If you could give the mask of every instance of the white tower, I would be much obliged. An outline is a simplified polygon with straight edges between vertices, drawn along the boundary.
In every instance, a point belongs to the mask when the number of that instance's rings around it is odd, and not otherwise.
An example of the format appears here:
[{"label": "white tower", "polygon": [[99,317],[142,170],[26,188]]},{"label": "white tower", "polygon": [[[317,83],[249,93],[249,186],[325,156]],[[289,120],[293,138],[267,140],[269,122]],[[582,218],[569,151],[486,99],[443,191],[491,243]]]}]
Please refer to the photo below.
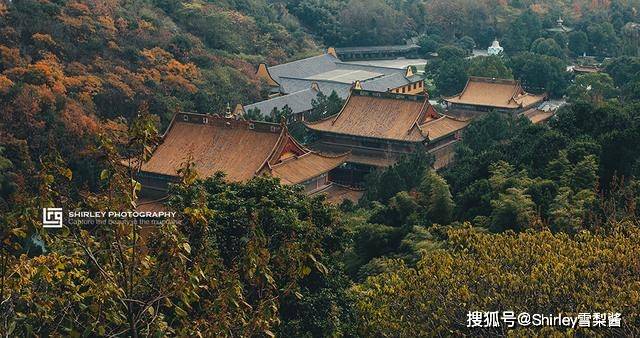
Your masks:
[{"label": "white tower", "polygon": [[488,47],[487,52],[488,55],[497,55],[503,52],[503,47],[501,47],[497,39],[495,39],[490,47]]}]

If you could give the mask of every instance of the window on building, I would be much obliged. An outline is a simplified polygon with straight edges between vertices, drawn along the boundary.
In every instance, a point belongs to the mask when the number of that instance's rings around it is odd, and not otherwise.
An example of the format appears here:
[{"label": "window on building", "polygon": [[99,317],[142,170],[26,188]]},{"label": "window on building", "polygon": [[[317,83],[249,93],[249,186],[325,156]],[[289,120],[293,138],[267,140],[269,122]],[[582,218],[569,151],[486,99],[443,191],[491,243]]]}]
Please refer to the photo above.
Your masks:
[{"label": "window on building", "polygon": [[406,87],[402,87],[402,93],[404,94],[406,91]]},{"label": "window on building", "polygon": [[206,118],[203,118],[203,123],[206,124],[208,123],[208,118],[204,117]]}]

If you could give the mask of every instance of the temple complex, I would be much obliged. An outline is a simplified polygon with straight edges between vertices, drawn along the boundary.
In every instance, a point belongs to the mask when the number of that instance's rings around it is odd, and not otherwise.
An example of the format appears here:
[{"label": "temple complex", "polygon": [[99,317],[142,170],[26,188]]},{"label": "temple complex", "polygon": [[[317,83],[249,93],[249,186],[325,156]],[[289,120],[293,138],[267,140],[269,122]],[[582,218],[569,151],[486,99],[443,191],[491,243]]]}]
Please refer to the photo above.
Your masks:
[{"label": "temple complex", "polygon": [[263,115],[271,115],[275,109],[281,110],[286,106],[290,109],[295,120],[304,120],[305,114],[312,110],[312,101],[321,92],[327,96],[334,92],[341,98],[347,98],[352,87],[359,89],[375,91],[386,91],[410,94],[419,94],[424,92],[423,76],[414,73],[412,67],[398,68],[343,62],[338,56],[336,49],[330,47],[326,53],[308,58],[273,66],[259,65],[256,74],[270,87],[270,97],[266,100],[242,106],[242,111],[247,112],[256,110]]},{"label": "temple complex", "polygon": [[267,175],[279,178],[283,184],[304,186],[305,192],[311,194],[331,187],[330,171],[344,163],[349,156],[347,152],[334,155],[327,155],[312,151],[301,145],[292,138],[284,125],[262,122],[256,122],[218,116],[187,113],[180,113],[175,115],[162,139],[149,160],[142,164],[138,179],[143,187],[143,195],[147,197],[161,197],[166,194],[169,183],[178,181],[178,171],[187,161],[191,161],[199,177],[206,178],[223,171],[227,180],[232,182],[246,181],[257,175]]},{"label": "temple complex", "polygon": [[429,104],[427,95],[417,95],[363,90],[354,88],[341,111],[337,114],[315,122],[306,123],[307,128],[314,134],[315,141],[311,147],[320,151],[330,153],[338,153],[351,152],[346,165],[336,170],[334,176],[335,181],[344,184],[357,186],[362,184],[362,177],[368,172],[394,164],[401,156],[417,151],[428,151],[436,156],[436,168],[444,167],[451,161],[453,153],[453,145],[460,139],[461,131],[469,123],[446,115],[441,115]]}]

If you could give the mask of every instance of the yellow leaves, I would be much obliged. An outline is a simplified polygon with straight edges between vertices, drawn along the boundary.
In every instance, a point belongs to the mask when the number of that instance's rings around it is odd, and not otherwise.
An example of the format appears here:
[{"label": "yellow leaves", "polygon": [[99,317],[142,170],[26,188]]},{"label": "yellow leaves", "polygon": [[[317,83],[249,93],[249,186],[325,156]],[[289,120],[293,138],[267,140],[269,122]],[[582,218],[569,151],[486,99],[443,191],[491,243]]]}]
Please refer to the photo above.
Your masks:
[{"label": "yellow leaves", "polygon": [[48,34],[40,33],[35,33],[32,35],[32,39],[45,45],[52,46],[56,46],[57,44],[53,38]]},{"label": "yellow leaves", "polygon": [[198,90],[194,82],[200,82],[201,74],[197,66],[191,63],[182,63],[174,59],[171,54],[158,47],[151,49],[143,49],[140,53],[145,59],[147,65],[138,72],[146,81],[152,81],[163,87],[169,95],[174,91],[182,91],[190,93],[194,93]]},{"label": "yellow leaves", "polygon": [[25,60],[21,57],[19,48],[13,48],[7,47],[3,45],[0,45],[0,64],[4,69],[8,69],[16,67],[24,66],[26,64]]},{"label": "yellow leaves", "polygon": [[151,49],[143,49],[140,53],[146,60],[148,62],[154,64],[166,64],[169,60],[173,59],[172,54],[158,47],[155,47]]},{"label": "yellow leaves", "polygon": [[311,268],[307,266],[303,266],[300,271],[301,276],[304,277],[310,274],[311,272]]},{"label": "yellow leaves", "polygon": [[640,251],[640,230],[636,227],[628,227],[625,234],[602,236],[585,233],[573,238],[562,234],[556,235],[546,231],[515,234],[480,234],[471,229],[458,229],[450,231],[448,249],[425,253],[416,271],[401,265],[392,271],[375,276],[352,288],[351,292],[358,298],[357,307],[359,317],[369,319],[361,324],[360,334],[401,335],[417,330],[445,335],[452,334],[442,329],[452,327],[450,321],[461,321],[460,314],[473,309],[501,310],[505,308],[524,311],[536,308],[551,312],[598,311],[615,309],[616,312],[635,314],[640,300],[640,285],[637,281],[637,268],[640,263],[640,258],[632,253]]},{"label": "yellow leaves", "polygon": [[138,25],[141,30],[144,30],[149,31],[154,30],[154,28],[153,24],[149,22],[142,19],[141,19],[139,20],[138,21]]},{"label": "yellow leaves", "polygon": [[4,94],[8,93],[11,88],[14,84],[14,82],[4,75],[0,75],[0,94]]},{"label": "yellow leaves", "polygon": [[82,107],[76,102],[72,100],[69,100],[62,111],[61,116],[67,130],[70,134],[79,137],[97,132],[98,128],[98,122],[91,116],[87,115]]},{"label": "yellow leaves", "polygon": [[113,35],[117,33],[117,30],[115,26],[115,22],[112,17],[106,16],[102,15],[104,16],[99,16],[97,20],[102,29],[104,29],[108,34]]},{"label": "yellow leaves", "polygon": [[186,253],[189,254],[191,253],[191,247],[189,243],[185,242],[184,244],[183,242],[181,246]]}]

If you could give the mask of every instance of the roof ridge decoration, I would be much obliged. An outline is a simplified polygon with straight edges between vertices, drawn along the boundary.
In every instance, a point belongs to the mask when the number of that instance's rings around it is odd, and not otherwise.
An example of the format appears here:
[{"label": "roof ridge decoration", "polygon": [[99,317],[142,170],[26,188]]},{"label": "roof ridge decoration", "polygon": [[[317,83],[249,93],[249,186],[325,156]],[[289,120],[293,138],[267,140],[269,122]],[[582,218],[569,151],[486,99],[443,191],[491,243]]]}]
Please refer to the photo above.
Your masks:
[{"label": "roof ridge decoration", "polygon": [[[331,123],[333,125],[335,124],[337,120],[340,116],[349,102],[354,91],[351,89],[348,96],[340,110],[336,115],[335,113],[335,117]],[[318,122],[320,121],[315,121]]]},{"label": "roof ridge decoration", "polygon": [[512,94],[508,102],[510,102],[512,101],[520,107],[522,107],[522,104],[517,101],[516,97],[521,90],[521,87],[519,83],[517,82],[516,81],[516,86],[514,86],[514,89]]},{"label": "roof ridge decoration", "polygon": [[418,121],[419,121],[424,118],[425,112],[426,114],[426,108],[425,110],[427,104],[431,104],[428,102],[428,98],[425,97],[425,98],[420,109],[420,111],[413,123],[412,125],[407,132],[409,135],[415,126],[423,137],[428,137],[428,132],[426,136],[423,131],[420,127]]},{"label": "roof ridge decoration", "polygon": [[282,128],[279,136],[273,147],[265,159],[260,166],[259,166],[254,175],[259,175],[260,172],[266,167],[270,170],[271,168],[270,161],[276,151],[280,146],[282,141],[285,134],[288,134],[288,132],[285,125],[285,128]]},{"label": "roof ridge decoration", "polygon": [[[176,123],[194,123],[190,121],[176,121],[177,115],[188,116],[206,118],[211,118],[219,121],[220,122],[224,121],[226,124],[230,125],[233,123],[239,125],[243,125],[246,129],[251,130],[254,132],[262,132],[275,133],[272,131],[268,131],[256,130],[250,127],[253,123],[254,127],[256,123],[262,125],[272,127],[276,126],[277,124],[269,122],[264,121],[260,121],[246,120],[243,118],[239,119],[222,117],[217,114],[210,115],[188,112],[179,112],[174,114],[168,126],[164,132],[161,136],[161,142],[153,149],[152,154],[156,149],[164,140]],[[200,123],[206,125],[211,125],[208,123]]]},{"label": "roof ridge decoration", "polygon": [[404,75],[406,79],[407,78],[408,78],[414,75],[414,73],[411,65],[410,65],[408,66],[407,67]]},{"label": "roof ridge decoration", "polygon": [[282,86],[279,82],[275,80],[272,74],[270,73],[269,68],[264,62],[262,62],[258,65],[258,69],[256,71],[256,75],[259,77],[264,77],[266,74],[267,79],[264,79],[268,82],[269,80],[273,81],[274,84],[278,86]]},{"label": "roof ridge decoration", "polygon": [[470,76],[469,77],[468,82],[473,80],[477,82],[495,83],[500,84],[519,84],[519,81],[518,81],[514,79],[507,79],[491,77]]}]

